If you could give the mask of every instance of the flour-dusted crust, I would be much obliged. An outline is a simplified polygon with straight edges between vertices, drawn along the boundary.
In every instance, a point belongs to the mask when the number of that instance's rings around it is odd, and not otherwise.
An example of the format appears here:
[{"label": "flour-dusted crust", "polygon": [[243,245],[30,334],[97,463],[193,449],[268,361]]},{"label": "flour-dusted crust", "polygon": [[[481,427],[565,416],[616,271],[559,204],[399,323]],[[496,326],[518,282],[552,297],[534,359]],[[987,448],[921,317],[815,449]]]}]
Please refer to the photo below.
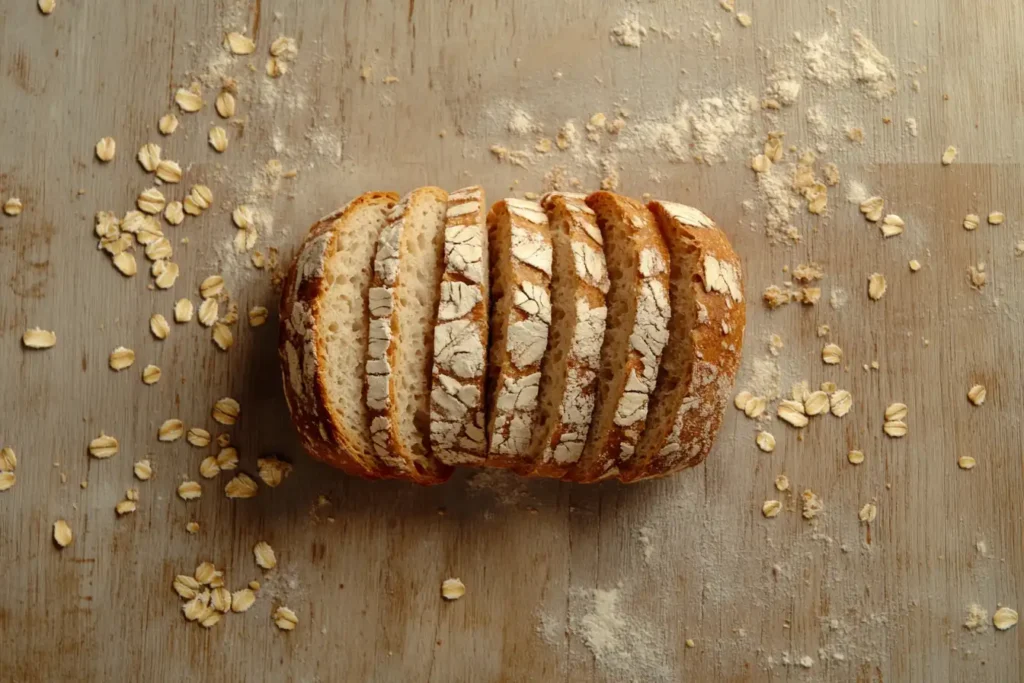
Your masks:
[{"label": "flour-dusted crust", "polygon": [[485,413],[485,373],[488,336],[489,278],[485,201],[483,188],[472,186],[449,193],[445,230],[445,258],[435,336],[431,397],[431,446],[433,455],[446,465],[481,464],[487,456]]},{"label": "flour-dusted crust", "polygon": [[[416,283],[402,281],[409,269],[409,263],[415,256],[406,251],[403,231],[416,231],[421,203],[432,199],[444,202],[448,196],[440,188],[426,187],[416,189],[402,198],[388,214],[388,222],[380,234],[374,259],[374,273],[369,295],[369,341],[365,365],[366,393],[370,432],[375,456],[387,467],[400,473],[402,477],[421,484],[441,483],[450,476],[450,469],[434,460],[428,453],[417,453],[418,444],[409,443],[402,436],[400,401],[407,398],[398,394],[399,343],[399,313],[402,300],[399,293],[400,287],[413,287]],[[421,340],[427,348],[433,348],[434,338]],[[421,434],[423,444],[429,444],[429,434]],[[430,331],[435,329],[431,322]]]},{"label": "flour-dusted crust", "polygon": [[655,215],[672,255],[672,317],[668,349],[651,407],[649,423],[641,439],[635,460],[626,465],[619,477],[624,481],[633,481],[665,475],[702,462],[710,450],[716,436],[741,358],[745,313],[741,263],[726,236],[706,215],[694,208],[669,202],[655,201],[648,206]]},{"label": "flour-dusted crust", "polygon": [[602,377],[586,446],[579,462],[565,475],[565,479],[580,482],[592,482],[619,475],[622,466],[632,458],[646,422],[650,396],[655,389],[662,352],[667,341],[670,312],[669,293],[669,253],[652,214],[645,206],[629,198],[603,191],[590,194],[585,202],[595,211],[604,241],[608,267],[611,274],[611,289],[607,298],[609,311],[601,362]]},{"label": "flour-dusted crust", "polygon": [[548,215],[555,251],[552,293],[553,305],[561,314],[551,331],[549,350],[543,365],[540,399],[542,414],[534,438],[536,465],[532,475],[561,479],[580,458],[585,445],[595,404],[607,313],[605,297],[610,287],[602,236],[593,210],[587,205],[585,194],[550,193],[541,200]]},{"label": "flour-dusted crust", "polygon": [[488,377],[490,396],[488,420],[489,447],[487,465],[513,468],[524,473],[532,469],[529,454],[537,414],[542,361],[547,350],[551,311],[550,292],[553,252],[548,217],[537,202],[515,199],[498,201],[490,211],[487,222],[490,242],[491,279],[493,295],[491,323],[492,329]]},{"label": "flour-dusted crust", "polygon": [[[323,218],[313,225],[294,261],[283,287],[280,309],[280,333],[279,350],[286,401],[305,448],[311,455],[348,473],[368,478],[392,477],[398,474],[377,462],[374,456],[368,430],[358,432],[348,431],[331,410],[327,384],[325,336],[320,326],[323,301],[329,286],[326,270],[327,264],[343,240],[345,231],[353,229],[360,214],[366,212],[387,213],[398,199],[398,194],[387,192],[372,192],[360,196],[338,211]],[[361,368],[350,368],[350,372],[360,372]]]}]

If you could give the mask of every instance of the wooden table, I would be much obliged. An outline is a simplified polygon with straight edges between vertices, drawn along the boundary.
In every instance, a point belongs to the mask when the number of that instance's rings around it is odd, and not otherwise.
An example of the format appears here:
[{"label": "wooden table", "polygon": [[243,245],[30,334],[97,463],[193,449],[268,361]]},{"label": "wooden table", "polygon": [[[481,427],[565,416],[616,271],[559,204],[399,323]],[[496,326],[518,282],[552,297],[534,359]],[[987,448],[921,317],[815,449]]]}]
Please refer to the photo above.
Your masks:
[{"label": "wooden table", "polygon": [[[25,212],[0,221],[0,442],[18,453],[17,485],[0,495],[0,680],[549,681],[1016,681],[1024,678],[1024,630],[970,632],[962,627],[969,605],[1024,607],[1022,262],[1013,252],[1024,220],[1021,114],[1021,3],[875,2],[830,11],[812,0],[779,4],[736,2],[754,21],[745,29],[715,2],[616,4],[600,11],[591,2],[314,2],[294,0],[147,2],[60,0],[51,16],[20,0],[0,9],[0,197],[20,196]],[[575,486],[469,473],[433,489],[352,480],[304,458],[286,416],[276,359],[276,300],[270,274],[232,255],[230,209],[245,202],[267,211],[257,249],[278,246],[285,264],[311,221],[363,190],[482,183],[491,198],[545,189],[543,175],[558,164],[594,189],[611,148],[624,192],[665,196],[699,205],[726,226],[746,264],[749,321],[741,389],[750,384],[755,360],[778,362],[783,394],[794,380],[833,381],[855,396],[849,416],[817,418],[801,433],[773,419],[776,452],[763,455],[753,444],[758,425],[731,408],[709,462],[669,480],[634,486]],[[893,61],[898,92],[886,100],[805,82],[797,103],[777,114],[753,113],[747,142],[730,141],[727,161],[678,163],[654,151],[613,151],[611,136],[580,146],[596,156],[539,154],[524,167],[497,161],[491,144],[528,149],[573,116],[581,127],[594,112],[630,111],[623,137],[646,118],[669,115],[676,104],[743,87],[760,98],[778,65],[788,61],[799,80],[804,42],[829,31],[846,43],[859,28]],[[185,182],[164,189],[178,200],[197,181],[214,190],[214,207],[177,227],[165,226],[182,273],[172,290],[154,290],[139,248],[140,275],[125,280],[95,248],[94,212],[126,212],[151,181],[132,157],[148,141],[185,168]],[[817,104],[827,117],[825,161],[836,161],[843,178],[823,219],[794,211],[803,239],[795,246],[769,244],[749,158],[772,128],[801,150],[815,139],[806,111]],[[214,449],[157,442],[157,428],[168,417],[230,435],[251,475],[260,456],[279,452],[295,463],[290,479],[250,500],[227,500],[221,492],[230,475],[200,480],[197,464]],[[263,584],[254,607],[207,630],[185,621],[171,581],[206,559],[223,569],[230,589],[257,578]],[[152,338],[147,320],[186,295],[199,304],[198,282],[219,272],[242,313],[230,352],[216,350],[205,327],[174,324],[166,342]],[[205,107],[166,139],[155,128],[178,86],[212,73],[238,79],[238,120],[224,124],[212,110],[220,79],[206,78]],[[826,269],[821,303],[768,311],[758,295],[810,259]],[[907,221],[907,233],[886,241],[845,198],[856,179]],[[281,79],[262,76],[269,44],[279,34],[296,37],[300,54]],[[882,435],[883,410],[894,400],[909,405],[909,436],[898,440]],[[239,399],[243,414],[236,428],[217,429],[209,410],[222,395]],[[630,15],[649,28],[639,48],[618,45],[608,31]],[[257,36],[255,55],[231,58],[218,44],[228,29]],[[841,367],[823,366],[816,328],[826,322],[845,355]],[[528,111],[545,132],[518,139],[505,128],[512,105]],[[87,456],[86,446],[102,430],[120,439],[120,454],[102,462]],[[58,333],[55,349],[25,351],[20,335],[35,325]],[[799,495],[806,488],[821,496],[826,510],[813,522],[800,518]],[[120,344],[136,350],[136,364],[121,373],[107,369],[107,354]],[[277,551],[278,569],[266,573],[255,565],[251,548],[262,539]],[[964,214],[1005,211],[1006,224],[962,230]],[[292,607],[300,620],[294,633],[279,632],[269,617],[278,604]],[[119,519],[113,510],[130,486],[140,490],[139,511]],[[273,189],[264,168],[270,158],[299,173]],[[465,581],[466,597],[446,604],[438,589],[448,576]],[[202,481],[203,498],[186,504],[174,492],[185,477]],[[52,523],[67,519],[76,538],[64,551],[52,543]],[[92,147],[108,134],[118,141],[117,159],[101,165]],[[223,156],[206,145],[207,131],[219,123],[232,140]],[[867,275],[885,273],[889,292],[877,303],[867,298]],[[251,330],[244,319],[254,304],[271,308],[270,324]],[[984,261],[990,281],[980,292],[971,288],[967,268]],[[132,464],[147,456],[157,472],[148,483],[133,480]],[[164,378],[150,388],[139,377],[148,362],[161,366]],[[987,402],[973,408],[965,394],[975,382],[987,386]],[[785,505],[777,519],[762,518],[761,503],[774,497]],[[878,519],[862,525],[857,512],[872,500]],[[938,162],[949,143],[960,149],[952,167]],[[841,309],[826,303],[836,287],[850,296]],[[846,141],[847,126],[864,128],[863,144]],[[776,360],[767,350],[773,332],[785,343]],[[867,454],[860,467],[845,460],[853,447]],[[979,464],[969,473],[956,466],[969,453]],[[772,482],[785,472],[791,491],[777,492]],[[908,135],[905,118],[915,117],[920,134]]]}]

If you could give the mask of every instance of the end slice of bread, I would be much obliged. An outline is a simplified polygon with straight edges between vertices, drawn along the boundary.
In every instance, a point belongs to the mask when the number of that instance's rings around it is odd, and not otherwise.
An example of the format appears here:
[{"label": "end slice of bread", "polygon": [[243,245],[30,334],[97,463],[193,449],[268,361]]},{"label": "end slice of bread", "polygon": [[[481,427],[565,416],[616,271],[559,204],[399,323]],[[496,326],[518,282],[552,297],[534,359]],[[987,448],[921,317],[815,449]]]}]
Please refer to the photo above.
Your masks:
[{"label": "end slice of bread", "polygon": [[657,201],[649,203],[671,253],[671,317],[668,345],[664,355],[645,430],[638,445],[636,456],[624,466],[620,479],[632,481],[664,475],[698,464],[706,458],[718,431],[740,362],[745,321],[745,307],[740,261],[724,233],[699,210],[680,204]]},{"label": "end slice of bread", "polygon": [[481,464],[487,456],[485,413],[485,374],[488,333],[489,282],[488,243],[485,219],[487,210],[482,187],[472,186],[455,191],[448,196],[444,237],[444,262],[434,339],[432,380],[430,437],[433,455],[446,465]]},{"label": "end slice of bread", "polygon": [[584,194],[551,193],[541,200],[549,218],[554,251],[551,291],[551,326],[547,353],[543,362],[539,399],[539,416],[531,449],[536,464],[532,475],[560,478],[579,460],[584,448],[596,400],[598,377],[607,315],[606,300],[609,284],[602,236],[593,210],[587,206]]},{"label": "end slice of bread", "polygon": [[489,399],[488,423],[489,449],[486,465],[511,468],[524,472],[531,470],[530,448],[537,416],[542,361],[547,350],[551,313],[550,289],[553,251],[548,219],[541,206],[535,202],[517,199],[504,199],[493,206],[488,216],[492,299],[490,347],[488,373]]},{"label": "end slice of bread", "polygon": [[669,253],[652,214],[645,206],[631,199],[608,192],[598,192],[588,196],[586,202],[594,211],[603,237],[610,283],[607,299],[607,323],[601,355],[599,391],[583,456],[564,478],[574,481],[592,482],[618,475],[622,465],[632,458],[647,418],[649,399],[655,387],[662,353],[668,339],[669,305]]},{"label": "end slice of bread", "polygon": [[369,295],[369,340],[365,366],[367,407],[374,452],[378,459],[410,480],[422,484],[441,483],[449,477],[451,470],[432,457],[430,450],[430,406],[431,376],[434,354],[434,337],[443,268],[443,251],[448,193],[436,187],[417,188],[401,199],[388,214],[388,223],[380,233],[374,258],[374,276]]},{"label": "end slice of bread", "polygon": [[377,240],[399,195],[392,192],[371,192],[358,197],[342,209],[320,220],[312,227],[291,268],[283,288],[280,310],[280,357],[287,404],[306,450],[313,456],[354,475],[372,478],[397,476],[398,472],[386,467],[375,458],[369,432],[364,397],[363,368],[368,341],[367,301]]}]

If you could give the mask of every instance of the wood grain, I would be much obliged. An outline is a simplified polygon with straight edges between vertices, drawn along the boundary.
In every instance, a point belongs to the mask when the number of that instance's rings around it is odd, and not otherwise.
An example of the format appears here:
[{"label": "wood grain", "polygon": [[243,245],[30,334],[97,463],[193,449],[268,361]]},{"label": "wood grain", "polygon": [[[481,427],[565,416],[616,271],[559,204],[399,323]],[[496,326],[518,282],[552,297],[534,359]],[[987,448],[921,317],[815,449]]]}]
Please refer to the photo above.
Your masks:
[{"label": "wood grain", "polygon": [[[714,1],[597,5],[576,1],[370,3],[285,0],[147,2],[62,0],[47,18],[28,0],[0,8],[0,197],[19,196],[26,205],[20,218],[0,217],[0,443],[18,451],[17,485],[0,496],[0,680],[423,681],[1012,681],[1024,679],[1024,630],[970,634],[961,627],[968,605],[1024,607],[1024,520],[1022,266],[1012,247],[1022,235],[1022,4],[914,0],[840,5],[834,15],[812,0],[768,5],[737,2],[755,21],[745,30]],[[229,263],[230,209],[255,197],[275,218],[260,240],[289,258],[311,222],[363,190],[483,184],[490,198],[544,188],[542,176],[558,159],[519,168],[492,159],[490,144],[532,145],[509,137],[502,101],[527,107],[552,137],[563,121],[626,106],[633,121],[671,112],[675,103],[743,86],[760,96],[776,62],[800,50],[795,38],[860,28],[894,61],[900,91],[885,102],[806,85],[798,104],[775,119],[755,116],[756,137],[778,127],[801,148],[809,138],[806,109],[819,103],[836,129],[821,159],[837,162],[844,177],[821,224],[799,215],[804,241],[793,247],[768,245],[759,208],[745,148],[714,165],[670,162],[654,154],[619,152],[621,190],[693,203],[725,226],[745,264],[750,302],[742,387],[773,332],[786,343],[779,360],[783,382],[834,380],[855,396],[850,416],[815,420],[803,436],[775,420],[776,453],[765,456],[754,447],[755,425],[731,409],[708,463],[668,480],[632,486],[582,486],[461,474],[433,489],[352,480],[303,457],[287,418],[274,354],[276,321],[250,331],[243,312],[259,303],[277,312],[269,276]],[[168,229],[183,273],[172,291],[150,291],[145,273],[125,281],[96,249],[91,225],[96,210],[124,212],[151,182],[132,159],[139,146],[152,140],[185,167],[185,182],[167,192],[179,199],[193,181],[211,185],[216,205],[201,218]],[[230,395],[242,402],[242,420],[230,431],[250,475],[260,454],[282,453],[296,465],[285,485],[244,502],[224,499],[225,477],[204,483],[202,500],[184,504],[173,491],[210,450],[156,442],[156,428],[170,416],[219,432],[208,414],[216,398]],[[254,57],[224,62],[240,82],[239,117],[227,154],[217,156],[206,143],[217,88],[205,88],[206,107],[167,139],[155,131],[177,88],[221,61],[221,31],[257,27]],[[224,568],[231,589],[257,578],[265,584],[254,607],[206,631],[184,621],[171,581],[206,559]],[[234,349],[222,354],[197,324],[175,325],[162,343],[148,333],[148,317],[187,295],[198,305],[198,282],[220,271],[243,313]],[[788,279],[782,268],[813,259],[828,271],[824,286],[848,291],[848,305],[764,309],[756,299],[765,286]],[[598,659],[584,637],[594,589],[618,590],[619,650]],[[844,198],[851,180],[861,181],[907,221],[907,233],[885,242]],[[268,44],[281,33],[298,39],[300,56],[280,83],[261,77]],[[638,50],[609,41],[609,27],[631,12],[654,26]],[[899,441],[881,435],[882,411],[896,399],[909,405],[910,435]],[[274,193],[257,192],[258,171],[272,157],[300,173]],[[829,323],[850,367],[828,368],[820,363],[819,323]],[[102,430],[121,439],[121,454],[105,462],[88,458],[85,445]],[[28,353],[19,339],[29,325],[57,331],[57,348]],[[1007,225],[966,232],[958,226],[966,212],[1005,211]],[[803,488],[819,493],[827,509],[814,526],[796,512]],[[261,539],[275,547],[280,568],[267,576],[252,561],[252,546]],[[269,616],[279,603],[293,607],[301,620],[295,633],[278,632]],[[136,350],[136,366],[113,374],[105,358],[119,344]],[[118,520],[112,509],[131,485],[141,489],[139,512]],[[52,522],[67,518],[77,538],[62,552],[51,543]],[[444,604],[439,584],[451,575],[468,585],[464,599]],[[107,134],[119,143],[116,161],[101,166],[92,149]],[[968,287],[967,267],[985,261],[991,282],[981,293]],[[890,291],[877,303],[866,297],[867,275],[886,273]],[[157,472],[150,483],[132,480],[132,462],[149,455]],[[565,161],[590,189],[603,174],[584,162]],[[787,510],[774,521],[760,517],[763,500],[783,498]],[[147,388],[138,377],[147,362],[163,368],[162,382]],[[984,407],[971,407],[965,392],[976,381],[989,388]],[[879,518],[868,528],[857,521],[857,509],[875,500]],[[847,124],[865,128],[863,146],[842,141]],[[969,474],[955,467],[958,455],[975,454],[980,465]],[[961,150],[953,167],[937,163],[948,143]],[[868,456],[859,468],[844,459],[854,446]],[[780,472],[794,484],[788,495],[772,488]],[[921,125],[916,139],[904,132],[910,115]],[[192,518],[203,527],[194,537],[183,529]],[[907,259],[925,264],[911,276]]]}]

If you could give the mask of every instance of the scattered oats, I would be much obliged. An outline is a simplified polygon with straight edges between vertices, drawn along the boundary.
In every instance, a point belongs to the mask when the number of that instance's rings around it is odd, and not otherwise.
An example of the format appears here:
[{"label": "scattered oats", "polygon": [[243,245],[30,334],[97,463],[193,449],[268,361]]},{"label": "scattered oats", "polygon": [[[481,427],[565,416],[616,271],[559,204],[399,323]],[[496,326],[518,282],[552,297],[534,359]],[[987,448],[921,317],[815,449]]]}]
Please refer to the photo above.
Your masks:
[{"label": "scattered oats", "polygon": [[814,391],[808,395],[804,402],[805,414],[814,416],[829,412],[830,406],[830,402],[828,394],[823,391]]},{"label": "scattered oats", "polygon": [[151,316],[150,321],[150,328],[153,336],[160,340],[166,339],[170,331],[170,327],[168,322],[162,314],[156,313]]},{"label": "scattered oats", "polygon": [[745,404],[744,411],[746,416],[753,419],[762,415],[766,409],[768,403],[766,398],[762,396],[754,396]]},{"label": "scattered oats", "polygon": [[185,527],[186,531],[190,534],[195,534],[199,532],[200,526],[198,522],[193,521],[189,521]]},{"label": "scattered oats", "polygon": [[[170,160],[161,160],[156,167],[156,176],[165,182],[173,184],[179,183],[182,178],[182,170],[180,166],[177,162]],[[181,206],[180,202],[172,202],[179,205],[179,213],[181,210]],[[176,224],[182,221],[179,219]]]},{"label": "scattered oats", "polygon": [[883,237],[888,238],[902,234],[905,227],[905,223],[902,218],[895,214],[888,214],[883,219],[880,227]]},{"label": "scattered oats", "polygon": [[226,351],[232,347],[234,343],[233,334],[228,326],[219,322],[214,325],[212,336],[213,341],[217,347],[224,351]]},{"label": "scattered oats", "polygon": [[291,631],[296,628],[298,621],[297,617],[293,610],[284,606],[279,606],[272,615],[275,625],[280,629],[286,631]]},{"label": "scattered oats", "polygon": [[842,349],[837,344],[829,343],[823,347],[822,354],[822,359],[825,364],[836,365],[840,363],[842,359]]},{"label": "scattered oats", "polygon": [[16,482],[16,476],[14,472],[8,471],[0,471],[0,493],[11,489]]},{"label": "scattered oats", "polygon": [[98,459],[106,459],[118,453],[119,447],[118,441],[115,437],[107,435],[101,431],[100,435],[92,440],[89,445],[89,451],[92,456]]},{"label": "scattered oats", "polygon": [[218,152],[224,152],[228,146],[228,139],[226,131],[223,127],[215,126],[210,129],[209,136],[209,145]]},{"label": "scattered oats", "polygon": [[216,587],[211,592],[211,604],[215,610],[222,613],[226,613],[231,609],[232,599],[230,591],[223,587]]},{"label": "scattered oats", "polygon": [[175,200],[168,203],[164,212],[164,219],[171,225],[180,225],[184,219],[184,213],[182,201]]},{"label": "scattered oats", "polygon": [[883,430],[885,434],[893,438],[902,438],[907,434],[908,426],[905,422],[898,420],[889,420],[884,423]]},{"label": "scattered oats", "polygon": [[739,24],[743,27],[750,27],[752,24],[752,19],[749,14],[743,13],[737,13],[736,18]]},{"label": "scattered oats", "polygon": [[202,448],[208,446],[211,440],[211,434],[206,430],[199,427],[193,427],[188,430],[186,438],[188,442],[195,447]]},{"label": "scattered oats", "polygon": [[15,451],[10,447],[5,447],[0,450],[0,472],[13,472],[17,466],[17,457]]},{"label": "scattered oats", "polygon": [[[218,275],[211,275],[203,280],[200,286],[200,291],[202,299],[209,299],[218,295],[223,291],[224,283],[222,276]],[[202,318],[202,308],[200,314]]]},{"label": "scattered oats", "polygon": [[121,516],[137,511],[137,505],[135,501],[131,500],[122,500],[116,504],[115,509],[117,515]]},{"label": "scattered oats", "polygon": [[188,575],[180,574],[174,578],[172,585],[173,589],[182,599],[191,600],[197,597],[201,584],[193,577]]},{"label": "scattered oats", "polygon": [[848,460],[851,464],[858,465],[863,463],[865,459],[865,456],[863,452],[859,450],[851,450],[848,454]]},{"label": "scattered oats", "polygon": [[755,442],[756,444],[762,452],[770,453],[774,451],[776,443],[775,437],[770,433],[765,431],[761,431],[756,435]]},{"label": "scattered oats", "polygon": [[280,36],[271,43],[270,50],[270,54],[275,57],[281,57],[287,60],[294,59],[298,51],[297,44],[294,38],[285,36]]},{"label": "scattered oats", "polygon": [[177,491],[178,496],[183,500],[188,501],[195,500],[201,497],[202,491],[199,483],[194,481],[185,481],[178,486]]},{"label": "scattered oats", "polygon": [[245,499],[254,497],[258,491],[258,486],[255,480],[244,473],[240,473],[227,483],[224,490],[227,497],[233,499]]},{"label": "scattered oats", "polygon": [[884,417],[886,421],[896,420],[901,421],[905,420],[908,414],[908,408],[904,403],[894,402],[886,407],[884,414]]},{"label": "scattered oats", "polygon": [[686,639],[685,644],[687,648],[694,648],[695,646],[695,641],[692,639]]},{"label": "scattered oats", "polygon": [[942,165],[948,166],[952,164],[956,157],[958,152],[957,147],[950,145],[945,150],[942,155],[941,160]]},{"label": "scattered oats", "polygon": [[116,371],[120,371],[128,368],[134,363],[135,357],[134,351],[124,347],[120,346],[115,348],[109,357],[109,364],[110,368]]},{"label": "scattered oats", "polygon": [[837,385],[833,382],[829,381],[821,382],[820,390],[830,395],[834,393],[837,389]]},{"label": "scattered oats", "polygon": [[779,418],[796,428],[804,428],[808,423],[803,404],[799,402],[785,399],[779,402],[777,413]]},{"label": "scattered oats", "polygon": [[194,573],[195,579],[198,583],[209,586],[218,573],[214,564],[209,562],[203,562],[197,566]]},{"label": "scattered oats", "polygon": [[877,515],[877,506],[871,503],[866,503],[860,510],[858,516],[861,522],[870,523],[876,519]]},{"label": "scattered oats", "polygon": [[137,159],[142,167],[148,172],[152,172],[156,171],[161,161],[161,149],[159,145],[152,143],[147,143],[141,147],[137,155]]},{"label": "scattered oats", "polygon": [[151,215],[160,213],[166,207],[166,199],[160,190],[154,187],[151,187],[140,194],[137,199],[137,205],[140,210]]},{"label": "scattered oats", "polygon": [[222,616],[217,612],[212,610],[212,607],[207,609],[211,609],[209,613],[199,620],[201,625],[205,628],[211,628],[219,622]]},{"label": "scattered oats", "polygon": [[[206,618],[213,612],[201,599],[198,594],[196,597],[189,600],[183,605],[183,613],[186,619],[191,622]],[[208,593],[206,599],[208,600]]]},{"label": "scattered oats", "polygon": [[745,390],[738,392],[734,399],[734,404],[737,409],[744,410],[749,401],[754,397],[750,392]]},{"label": "scattered oats", "polygon": [[52,331],[43,330],[39,328],[32,328],[25,331],[22,338],[22,343],[26,348],[35,349],[45,349],[52,348],[56,343],[56,334]]},{"label": "scattered oats", "polygon": [[[273,56],[267,59],[265,70],[266,75],[271,78],[278,78],[288,72],[288,66],[286,62]],[[397,77],[389,76],[384,79],[384,84],[389,84],[398,81]],[[394,79],[392,82],[387,79]]]},{"label": "scattered oats", "polygon": [[248,584],[249,588],[254,591],[258,591],[260,588],[260,582],[257,580],[251,580]]},{"label": "scattered oats", "polygon": [[231,594],[231,601],[230,608],[232,612],[239,613],[246,612],[254,603],[256,597],[254,591],[248,588],[243,588]]},{"label": "scattered oats", "polygon": [[850,392],[840,388],[830,395],[830,405],[831,413],[837,417],[844,417],[852,408],[852,396]]},{"label": "scattered oats", "polygon": [[199,471],[202,477],[209,479],[215,478],[220,473],[220,469],[217,463],[217,458],[214,456],[208,456],[202,460],[199,467]]},{"label": "scattered oats", "polygon": [[236,107],[236,102],[234,96],[229,92],[225,90],[218,95],[215,101],[215,107],[217,112],[222,118],[229,119],[235,115]]},{"label": "scattered oats", "polygon": [[240,405],[234,398],[226,397],[218,400],[215,404],[212,411],[212,416],[215,421],[221,424],[230,426],[234,424],[239,416],[240,412]]},{"label": "scattered oats", "polygon": [[250,327],[259,327],[266,323],[269,313],[268,309],[263,306],[255,306],[249,311],[248,316]]},{"label": "scattered oats", "polygon": [[973,405],[978,406],[982,405],[985,401],[987,396],[987,390],[983,385],[977,384],[970,388],[967,395],[969,400]]},{"label": "scattered oats", "polygon": [[780,501],[776,500],[766,500],[762,506],[762,513],[765,518],[773,518],[778,516],[782,509],[782,505]]},{"label": "scattered oats", "polygon": [[212,192],[204,185],[196,185],[191,188],[189,195],[183,200],[183,208],[185,213],[194,216],[200,215],[210,204],[212,200]]},{"label": "scattered oats", "polygon": [[765,154],[758,154],[751,159],[750,167],[757,173],[766,173],[772,168],[772,162]]},{"label": "scattered oats", "polygon": [[913,272],[917,272],[920,270],[921,266],[920,262],[915,259],[911,259],[908,264],[911,271]]},{"label": "scattered oats", "polygon": [[802,494],[803,505],[802,506],[802,516],[806,519],[814,519],[824,508],[823,504],[819,496],[810,489],[805,489]]},{"label": "scattered oats", "polygon": [[181,298],[175,303],[174,310],[174,316],[177,323],[185,323],[191,321],[193,315],[194,307],[191,301],[186,298]]},{"label": "scattered oats", "polygon": [[276,555],[270,545],[264,541],[260,541],[254,546],[253,551],[256,564],[260,567],[266,570],[274,569],[277,565]]},{"label": "scattered oats", "polygon": [[961,469],[968,470],[973,469],[976,465],[976,460],[973,456],[966,455],[958,457],[958,465]]},{"label": "scattered oats", "polygon": [[1010,629],[1018,623],[1019,617],[1018,612],[1008,607],[1001,607],[993,614],[993,624],[997,630],[1004,631]]},{"label": "scattered oats", "polygon": [[120,273],[126,277],[134,277],[137,273],[137,262],[134,255],[126,250],[113,256],[112,261],[114,266]]},{"label": "scattered oats", "polygon": [[863,200],[860,204],[860,210],[867,220],[874,222],[881,220],[884,207],[884,200],[878,196],[873,196]]},{"label": "scattered oats", "polygon": [[58,519],[53,526],[53,538],[59,547],[64,548],[71,544],[73,540],[73,534],[71,529],[67,522],[62,519]]},{"label": "scattered oats", "polygon": [[1004,223],[1005,219],[1005,215],[1003,212],[995,211],[989,213],[987,218],[989,225],[1000,225]]},{"label": "scattered oats", "polygon": [[171,135],[176,131],[179,122],[176,116],[172,113],[168,113],[161,117],[158,122],[158,129],[161,134],[166,135]]},{"label": "scattered oats", "polygon": [[970,231],[976,230],[980,224],[980,219],[978,215],[974,214],[968,214],[963,221],[963,229]]},{"label": "scattered oats", "polygon": [[183,422],[179,419],[167,419],[162,424],[158,430],[158,439],[162,442],[172,442],[181,438],[184,433],[184,427]]},{"label": "scattered oats", "polygon": [[144,367],[142,374],[142,381],[148,385],[152,385],[158,382],[163,374],[161,370],[157,365],[149,364]]},{"label": "scattered oats", "polygon": [[987,283],[986,263],[981,262],[976,266],[971,265],[968,269],[969,280],[973,288],[980,290],[984,288]]},{"label": "scattered oats", "polygon": [[38,7],[41,13],[45,15],[49,15],[55,10],[56,4],[56,0],[38,0]]},{"label": "scattered oats", "polygon": [[725,11],[730,12],[734,11],[735,5],[736,0],[719,0],[720,5]]},{"label": "scattered oats", "polygon": [[238,309],[238,304],[232,300],[228,306],[228,311],[221,317],[220,321],[226,325],[233,325],[237,323],[239,318]]},{"label": "scattered oats", "polygon": [[160,239],[163,235],[161,227],[155,217],[146,215],[136,211],[132,215],[130,222],[126,217],[125,225],[126,229],[134,233],[137,241],[143,245],[148,246]]},{"label": "scattered oats", "polygon": [[869,276],[869,281],[868,294],[871,299],[877,301],[886,293],[887,285],[884,275],[878,273],[874,273]]},{"label": "scattered oats", "polygon": [[782,474],[776,476],[775,481],[775,486],[778,491],[782,492],[788,490],[790,486],[790,483],[787,476]]},{"label": "scattered oats", "polygon": [[266,485],[272,488],[279,486],[287,476],[291,473],[292,467],[289,463],[285,462],[274,456],[268,456],[257,460],[259,471],[259,477]]},{"label": "scattered oats", "polygon": [[180,272],[178,264],[161,260],[153,264],[153,270],[155,277],[156,286],[161,289],[168,289],[173,286]]},{"label": "scattered oats", "polygon": [[445,600],[452,601],[457,600],[464,596],[466,591],[465,585],[459,578],[449,578],[442,581],[441,592],[442,596]]},{"label": "scattered oats", "polygon": [[153,470],[150,461],[146,458],[135,463],[133,467],[133,471],[136,478],[142,481],[146,481],[152,478]]},{"label": "scattered oats", "polygon": [[110,137],[103,137],[96,143],[95,152],[98,159],[103,162],[109,162],[115,157],[116,151],[116,142],[114,138]]},{"label": "scattered oats", "polygon": [[203,300],[199,308],[198,319],[201,325],[208,327],[212,326],[217,321],[219,304],[217,300],[213,298],[208,298]]},{"label": "scattered oats", "polygon": [[156,261],[169,259],[173,254],[172,247],[169,240],[162,235],[151,242],[146,246],[145,251],[146,257],[152,261]]},{"label": "scattered oats", "polygon": [[809,396],[811,392],[807,380],[803,380],[791,385],[791,400],[803,403]]},{"label": "scattered oats", "polygon": [[238,32],[231,32],[226,34],[223,46],[233,54],[238,55],[247,55],[252,54],[255,50],[255,41],[251,38],[244,35]]},{"label": "scattered oats", "polygon": [[249,229],[255,227],[254,216],[252,209],[245,205],[239,205],[232,213],[232,220],[236,227],[240,229]]}]

